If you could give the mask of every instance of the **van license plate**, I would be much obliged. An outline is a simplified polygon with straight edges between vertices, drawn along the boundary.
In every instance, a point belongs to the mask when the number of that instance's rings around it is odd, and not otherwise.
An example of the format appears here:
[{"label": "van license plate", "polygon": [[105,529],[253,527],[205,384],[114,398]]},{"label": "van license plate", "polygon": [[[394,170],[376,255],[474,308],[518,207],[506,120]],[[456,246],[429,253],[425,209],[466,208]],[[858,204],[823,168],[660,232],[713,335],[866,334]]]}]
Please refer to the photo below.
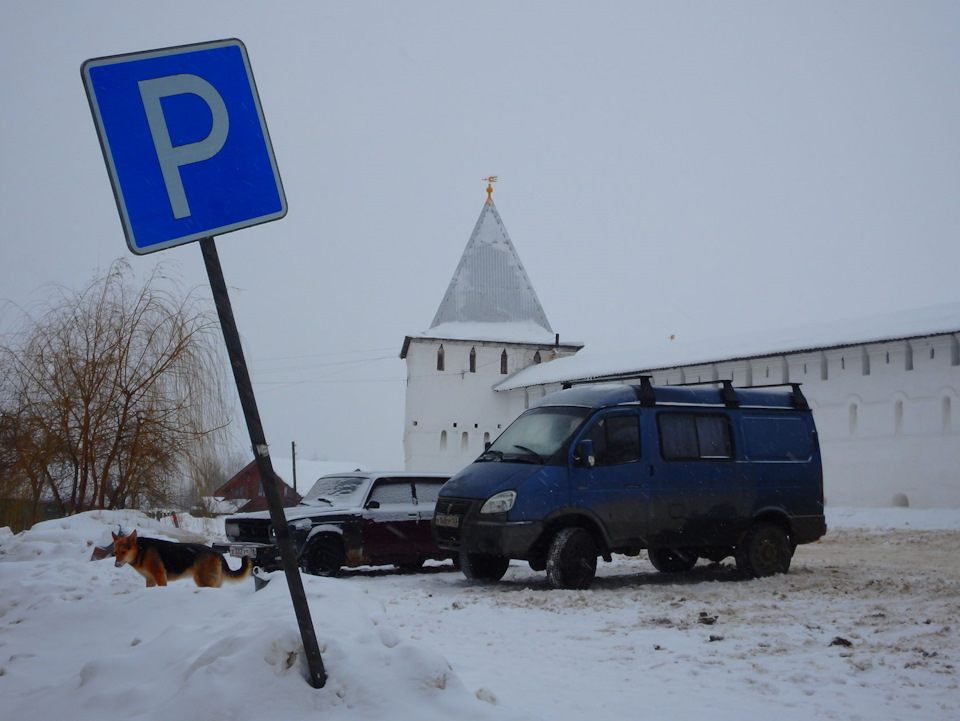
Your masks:
[{"label": "van license plate", "polygon": [[460,524],[460,517],[456,515],[446,514],[436,514],[434,517],[434,521],[437,526],[452,528],[458,528]]},{"label": "van license plate", "polygon": [[231,556],[240,558],[245,557],[255,558],[257,554],[257,547],[247,546],[240,546],[236,545],[230,547],[229,551]]}]

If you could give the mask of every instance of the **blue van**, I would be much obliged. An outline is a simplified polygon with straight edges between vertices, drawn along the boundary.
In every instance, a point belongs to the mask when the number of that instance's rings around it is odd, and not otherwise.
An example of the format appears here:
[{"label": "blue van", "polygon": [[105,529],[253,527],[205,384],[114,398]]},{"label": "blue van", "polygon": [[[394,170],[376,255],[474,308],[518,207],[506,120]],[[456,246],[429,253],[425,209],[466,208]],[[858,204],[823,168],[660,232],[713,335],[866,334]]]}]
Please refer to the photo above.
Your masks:
[{"label": "blue van", "polygon": [[598,556],[609,562],[613,553],[635,556],[645,549],[653,566],[661,572],[687,572],[702,558],[717,562],[732,555],[744,576],[757,577],[787,572],[796,546],[818,540],[826,531],[820,450],[812,412],[798,385],[734,388],[731,382],[654,387],[646,376],[636,385],[612,384],[576,386],[546,396],[510,424],[476,461],[455,475],[442,487],[431,526],[439,547],[459,555],[461,569],[468,578],[495,581],[503,577],[511,558],[527,561],[534,570],[545,570],[552,587],[587,589],[594,579]]}]

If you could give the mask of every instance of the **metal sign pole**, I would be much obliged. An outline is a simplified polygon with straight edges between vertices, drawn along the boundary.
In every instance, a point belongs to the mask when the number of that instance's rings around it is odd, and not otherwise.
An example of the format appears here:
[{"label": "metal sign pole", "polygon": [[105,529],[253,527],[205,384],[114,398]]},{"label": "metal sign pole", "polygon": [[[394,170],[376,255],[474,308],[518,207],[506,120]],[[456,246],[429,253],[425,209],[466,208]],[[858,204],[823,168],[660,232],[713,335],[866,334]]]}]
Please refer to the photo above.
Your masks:
[{"label": "metal sign pole", "polygon": [[277,544],[299,626],[309,670],[309,682],[315,688],[322,688],[326,682],[326,676],[292,542],[261,422],[221,266],[213,236],[199,240],[221,326],[255,457]]}]

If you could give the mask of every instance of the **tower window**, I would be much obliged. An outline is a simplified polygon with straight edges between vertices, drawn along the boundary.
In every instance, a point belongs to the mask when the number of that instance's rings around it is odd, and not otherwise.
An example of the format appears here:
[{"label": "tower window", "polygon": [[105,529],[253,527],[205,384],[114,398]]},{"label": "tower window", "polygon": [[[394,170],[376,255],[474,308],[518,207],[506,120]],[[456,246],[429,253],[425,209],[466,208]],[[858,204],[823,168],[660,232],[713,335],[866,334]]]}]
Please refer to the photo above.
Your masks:
[{"label": "tower window", "polygon": [[445,353],[442,343],[438,349],[437,356],[437,370],[442,372],[445,368]]},{"label": "tower window", "polygon": [[533,359],[533,363],[535,364],[539,364],[542,362],[541,357],[540,351],[538,349],[534,355]]},{"label": "tower window", "polygon": [[505,375],[508,371],[508,358],[506,350],[504,349],[501,354],[500,363],[500,373]]},{"label": "tower window", "polygon": [[472,347],[470,351],[469,358],[469,372],[476,373],[476,352],[475,347]]}]

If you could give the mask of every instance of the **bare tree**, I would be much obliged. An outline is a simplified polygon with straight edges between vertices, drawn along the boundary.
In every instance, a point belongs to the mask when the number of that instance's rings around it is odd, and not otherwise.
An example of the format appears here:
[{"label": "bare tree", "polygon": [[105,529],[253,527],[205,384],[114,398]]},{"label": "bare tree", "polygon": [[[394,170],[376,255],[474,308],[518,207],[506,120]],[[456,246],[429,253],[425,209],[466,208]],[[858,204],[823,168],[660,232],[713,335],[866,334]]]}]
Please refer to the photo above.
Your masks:
[{"label": "bare tree", "polygon": [[129,263],[120,259],[79,293],[58,286],[40,312],[26,313],[11,340],[0,348],[0,406],[4,413],[4,436],[15,448],[9,473],[34,501],[52,501],[64,515],[90,509],[166,504],[173,495],[182,495],[193,465],[224,440],[229,414],[216,317],[193,292],[185,293],[161,263],[141,285],[136,283]]},{"label": "bare tree", "polygon": [[191,514],[199,517],[216,515],[217,503],[213,496],[215,491],[226,483],[239,470],[245,467],[249,462],[248,454],[238,447],[231,450],[212,449],[191,461],[191,476],[192,480],[178,505],[183,508],[190,509]]}]

